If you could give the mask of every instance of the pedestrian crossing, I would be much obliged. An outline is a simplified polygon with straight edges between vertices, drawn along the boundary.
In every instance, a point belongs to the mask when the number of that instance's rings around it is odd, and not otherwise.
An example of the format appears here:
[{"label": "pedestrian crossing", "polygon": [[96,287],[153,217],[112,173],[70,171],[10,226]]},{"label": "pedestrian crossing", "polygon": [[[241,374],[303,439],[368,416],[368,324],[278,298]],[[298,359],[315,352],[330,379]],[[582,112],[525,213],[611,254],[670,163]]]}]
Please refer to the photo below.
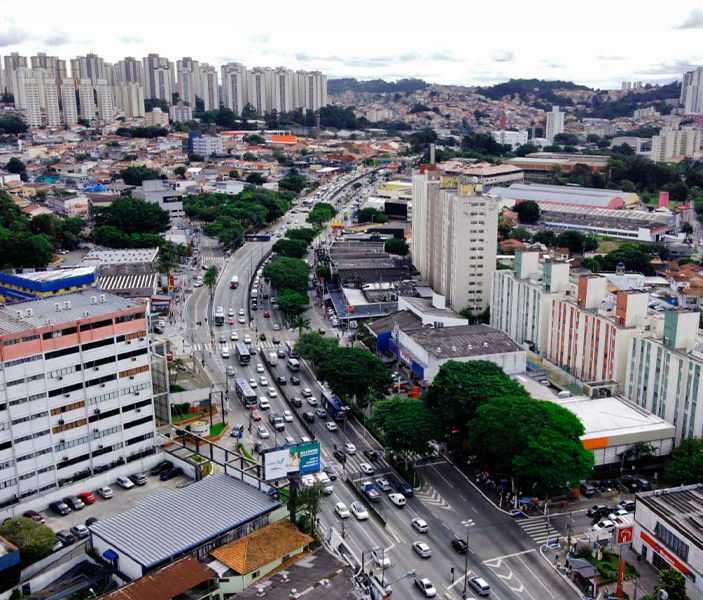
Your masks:
[{"label": "pedestrian crossing", "polygon": [[433,488],[430,484],[425,481],[419,489],[414,491],[414,495],[422,500],[424,503],[436,506],[439,508],[446,510],[452,510],[452,508],[446,500],[441,496],[437,490]]},{"label": "pedestrian crossing", "polygon": [[558,540],[560,533],[545,516],[526,519],[521,519],[517,521],[520,527],[536,542],[540,544]]},{"label": "pedestrian crossing", "polygon": [[[242,342],[244,338],[244,334],[241,334],[238,341],[233,341],[228,338],[226,343],[220,343],[216,340],[214,346],[210,343],[195,343],[191,345],[192,350],[199,352],[205,350],[209,350],[216,349],[219,353],[224,348],[230,349],[230,353],[234,352],[237,343]],[[282,345],[286,340],[281,339],[280,343],[276,344],[271,340],[262,341],[258,340],[255,342],[257,346],[266,350],[274,350],[283,349]],[[253,335],[252,336],[252,344],[254,342]]]}]

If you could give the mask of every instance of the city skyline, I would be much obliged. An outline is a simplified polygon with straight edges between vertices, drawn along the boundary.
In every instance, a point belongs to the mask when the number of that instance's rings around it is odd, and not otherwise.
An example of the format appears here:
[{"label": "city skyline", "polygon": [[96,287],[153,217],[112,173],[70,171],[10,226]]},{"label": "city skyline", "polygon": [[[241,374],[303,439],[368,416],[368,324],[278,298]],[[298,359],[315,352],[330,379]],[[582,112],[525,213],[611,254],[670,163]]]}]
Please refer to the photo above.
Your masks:
[{"label": "city skyline", "polygon": [[484,85],[519,77],[569,80],[594,87],[617,89],[621,80],[640,80],[646,83],[667,83],[681,78],[682,73],[703,64],[703,55],[692,50],[703,26],[703,12],[690,0],[672,2],[661,15],[598,1],[576,19],[564,13],[555,2],[544,6],[540,12],[510,2],[497,6],[468,7],[457,3],[443,6],[443,14],[421,20],[416,12],[362,2],[344,19],[336,19],[321,2],[308,2],[304,9],[288,7],[276,1],[270,6],[271,24],[260,27],[258,19],[245,19],[237,8],[219,7],[216,20],[212,14],[167,15],[157,7],[125,1],[116,15],[82,1],[71,3],[40,0],[8,1],[6,14],[17,15],[0,20],[0,56],[16,52],[26,55],[44,52],[68,59],[93,52],[112,64],[128,56],[141,58],[153,52],[174,60],[186,55],[217,66],[230,62],[323,71],[330,78],[346,77],[394,79],[417,76],[435,84]]}]

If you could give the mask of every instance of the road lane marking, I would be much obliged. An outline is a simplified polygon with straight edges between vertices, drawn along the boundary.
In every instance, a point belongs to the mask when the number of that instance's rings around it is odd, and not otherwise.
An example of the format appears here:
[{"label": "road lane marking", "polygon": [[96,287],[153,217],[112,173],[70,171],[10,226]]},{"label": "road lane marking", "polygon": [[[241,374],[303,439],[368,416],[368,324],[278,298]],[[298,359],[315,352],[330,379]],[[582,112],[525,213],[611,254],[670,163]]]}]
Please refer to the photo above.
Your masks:
[{"label": "road lane marking", "polygon": [[551,598],[555,598],[554,594],[549,589],[544,583],[542,577],[538,577],[521,557],[518,557],[518,559],[529,572],[530,572],[549,595]]},{"label": "road lane marking", "polygon": [[453,484],[448,481],[435,467],[433,464],[431,467],[432,470],[436,472],[439,477],[443,480],[453,489],[455,489],[454,488]]},{"label": "road lane marking", "polygon": [[483,561],[483,563],[492,568],[494,565],[490,565],[492,561],[501,561],[501,560],[520,556],[524,554],[528,554],[531,553],[536,552],[536,549],[533,548],[526,550],[489,559]]}]

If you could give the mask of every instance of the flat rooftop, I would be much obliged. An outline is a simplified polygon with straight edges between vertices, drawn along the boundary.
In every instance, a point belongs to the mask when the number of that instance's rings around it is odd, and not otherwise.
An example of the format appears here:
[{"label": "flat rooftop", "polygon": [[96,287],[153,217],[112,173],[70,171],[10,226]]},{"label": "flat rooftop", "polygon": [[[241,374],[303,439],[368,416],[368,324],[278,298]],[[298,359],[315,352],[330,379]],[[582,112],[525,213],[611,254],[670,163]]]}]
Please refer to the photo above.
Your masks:
[{"label": "flat rooftop", "polygon": [[142,248],[138,249],[93,249],[82,259],[82,263],[96,263],[100,265],[148,262],[153,262],[158,254],[158,248]]},{"label": "flat rooftop", "polygon": [[637,502],[643,504],[654,512],[664,521],[672,526],[685,536],[687,540],[703,550],[703,484],[700,483],[681,487],[637,493]]},{"label": "flat rooftop", "polygon": [[553,222],[560,223],[580,223],[584,225],[593,227],[604,226],[624,230],[636,230],[640,228],[656,229],[662,227],[668,227],[671,222],[667,214],[638,211],[605,209],[582,206],[562,206],[551,204],[542,206],[540,221],[547,223]]},{"label": "flat rooftop", "polygon": [[403,302],[404,301],[423,314],[429,316],[434,316],[448,318],[463,319],[463,317],[458,313],[449,308],[438,308],[433,305],[431,299],[409,296],[403,296]]},{"label": "flat rooftop", "polygon": [[63,268],[55,270],[28,272],[17,274],[18,277],[37,282],[44,282],[59,281],[64,279],[78,277],[93,274],[96,268],[95,266],[84,266],[80,267]]},{"label": "flat rooftop", "polygon": [[517,200],[530,200],[542,203],[567,204],[575,204],[608,209],[612,204],[620,202],[624,206],[624,198],[628,194],[620,190],[611,190],[538,184],[525,184],[517,183],[505,188],[496,189],[492,191],[504,199]]},{"label": "flat rooftop", "polygon": [[427,328],[420,326],[420,327],[404,329],[405,333],[424,348],[430,354],[439,359],[509,353],[521,351],[523,349],[503,332],[485,325],[466,325],[450,327]]}]

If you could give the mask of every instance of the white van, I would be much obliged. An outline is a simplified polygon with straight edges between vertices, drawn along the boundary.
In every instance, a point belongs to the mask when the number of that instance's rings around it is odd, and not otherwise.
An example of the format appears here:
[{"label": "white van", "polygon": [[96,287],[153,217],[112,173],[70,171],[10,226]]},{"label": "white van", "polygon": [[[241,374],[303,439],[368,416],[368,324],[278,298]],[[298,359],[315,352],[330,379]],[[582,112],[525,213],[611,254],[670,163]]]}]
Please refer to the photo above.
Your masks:
[{"label": "white van", "polygon": [[270,408],[270,403],[268,399],[264,396],[260,396],[259,399],[259,407],[263,410],[269,410]]}]

